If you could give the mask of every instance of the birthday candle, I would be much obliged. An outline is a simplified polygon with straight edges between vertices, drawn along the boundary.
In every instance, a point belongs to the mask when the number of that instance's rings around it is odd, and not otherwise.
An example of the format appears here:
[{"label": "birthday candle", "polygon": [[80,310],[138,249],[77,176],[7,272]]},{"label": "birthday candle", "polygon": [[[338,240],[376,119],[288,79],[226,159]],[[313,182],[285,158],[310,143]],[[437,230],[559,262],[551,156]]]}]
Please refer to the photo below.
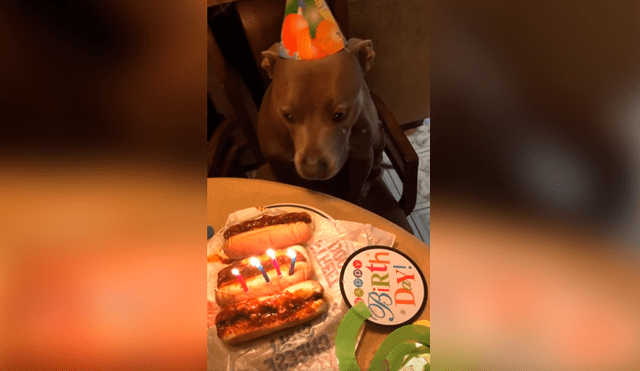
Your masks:
[{"label": "birthday candle", "polygon": [[272,262],[276,270],[278,276],[281,276],[281,271],[278,263],[275,257],[275,253],[273,249],[268,249],[267,251],[267,255],[272,258]]},{"label": "birthday candle", "polygon": [[239,281],[242,286],[244,291],[247,292],[248,292],[248,288],[244,279],[241,275],[240,276],[239,270],[234,268],[233,270],[232,268],[232,272],[236,277],[238,281]]},{"label": "birthday candle", "polygon": [[293,275],[295,262],[296,260],[296,253],[293,249],[289,248],[287,251],[288,256],[292,258],[291,263],[289,271],[289,275]]},{"label": "birthday candle", "polygon": [[259,259],[258,259],[254,257],[251,258],[250,259],[250,264],[251,264],[258,268],[261,272],[266,282],[268,283],[271,281],[261,265]]}]

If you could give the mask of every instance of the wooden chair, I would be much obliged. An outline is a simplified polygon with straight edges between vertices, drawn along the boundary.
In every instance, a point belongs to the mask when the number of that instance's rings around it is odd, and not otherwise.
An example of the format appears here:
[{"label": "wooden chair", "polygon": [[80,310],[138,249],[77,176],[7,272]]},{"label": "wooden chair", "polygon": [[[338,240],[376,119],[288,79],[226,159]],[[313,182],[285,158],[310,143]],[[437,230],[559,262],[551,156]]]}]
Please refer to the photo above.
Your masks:
[{"label": "wooden chair", "polygon": [[[243,152],[251,152],[255,161],[249,168],[258,168],[266,162],[260,153],[255,130],[256,119],[247,112],[256,112],[266,88],[270,82],[266,73],[260,66],[262,52],[280,39],[280,30],[284,16],[284,0],[239,0],[229,5],[225,5],[215,10],[226,13],[224,21],[210,20],[209,43],[209,62],[218,78],[224,86],[224,90],[233,109],[234,115],[221,125],[210,144],[211,161],[208,169],[219,169],[214,172],[209,172],[209,176],[228,176],[229,166],[240,158]],[[410,214],[415,207],[417,191],[418,156],[391,112],[372,90],[371,94],[380,118],[383,122],[387,145],[385,151],[403,184],[401,197],[397,204],[405,215]],[[343,33],[348,38],[349,32],[347,0],[327,0]],[[233,128],[241,130],[245,138],[237,141],[230,152],[223,154],[219,149],[223,140]],[[243,100],[240,96],[242,83],[246,86],[245,92],[253,98],[254,107],[247,107],[247,99]],[[234,17],[238,20],[242,27],[231,32],[224,24]],[[225,42],[229,45],[225,48],[218,40],[228,38]],[[240,55],[244,56],[241,62],[237,59]],[[251,63],[246,61],[253,57]]]}]

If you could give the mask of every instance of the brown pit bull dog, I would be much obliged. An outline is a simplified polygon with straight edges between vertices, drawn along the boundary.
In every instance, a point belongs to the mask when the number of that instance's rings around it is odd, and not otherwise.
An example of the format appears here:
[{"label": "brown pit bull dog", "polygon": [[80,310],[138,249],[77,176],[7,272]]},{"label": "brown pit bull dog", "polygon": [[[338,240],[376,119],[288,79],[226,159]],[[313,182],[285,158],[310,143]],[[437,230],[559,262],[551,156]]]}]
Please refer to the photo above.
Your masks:
[{"label": "brown pit bull dog", "polygon": [[267,72],[272,81],[266,92],[259,111],[257,123],[257,133],[261,149],[270,166],[272,172],[279,182],[297,185],[330,194],[360,205],[371,185],[380,175],[380,165],[384,144],[382,126],[363,75],[370,70],[375,53],[371,41],[351,38],[345,49],[321,59],[300,61],[280,58],[278,54],[278,42],[263,54],[262,66]]}]

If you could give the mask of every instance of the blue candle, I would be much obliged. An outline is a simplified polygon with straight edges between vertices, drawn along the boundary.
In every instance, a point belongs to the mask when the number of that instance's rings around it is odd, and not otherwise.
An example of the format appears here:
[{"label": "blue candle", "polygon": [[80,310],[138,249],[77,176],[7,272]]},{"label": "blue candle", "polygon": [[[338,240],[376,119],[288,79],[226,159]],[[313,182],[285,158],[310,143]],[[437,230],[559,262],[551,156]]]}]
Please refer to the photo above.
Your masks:
[{"label": "blue candle", "polygon": [[251,264],[258,268],[261,272],[266,282],[269,283],[270,281],[269,277],[268,276],[261,265],[259,259],[258,259],[254,257],[252,258],[250,258],[250,264]]},{"label": "blue candle", "polygon": [[296,260],[296,253],[293,249],[289,248],[287,251],[288,256],[291,258],[291,263],[289,271],[289,276],[293,275],[295,262]]}]

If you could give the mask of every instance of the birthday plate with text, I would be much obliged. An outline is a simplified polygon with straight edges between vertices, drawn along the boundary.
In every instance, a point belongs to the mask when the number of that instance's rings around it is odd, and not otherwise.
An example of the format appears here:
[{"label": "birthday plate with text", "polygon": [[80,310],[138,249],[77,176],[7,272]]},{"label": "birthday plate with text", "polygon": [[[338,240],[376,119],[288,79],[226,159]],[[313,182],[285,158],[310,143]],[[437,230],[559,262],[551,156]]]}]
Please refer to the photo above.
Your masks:
[{"label": "birthday plate with text", "polygon": [[368,306],[371,315],[367,321],[386,326],[398,326],[414,321],[423,310],[427,302],[428,290],[425,278],[416,263],[403,253],[397,250],[382,246],[370,246],[357,251],[347,258],[342,267],[340,278],[340,290],[346,303],[350,307],[362,301]]}]

